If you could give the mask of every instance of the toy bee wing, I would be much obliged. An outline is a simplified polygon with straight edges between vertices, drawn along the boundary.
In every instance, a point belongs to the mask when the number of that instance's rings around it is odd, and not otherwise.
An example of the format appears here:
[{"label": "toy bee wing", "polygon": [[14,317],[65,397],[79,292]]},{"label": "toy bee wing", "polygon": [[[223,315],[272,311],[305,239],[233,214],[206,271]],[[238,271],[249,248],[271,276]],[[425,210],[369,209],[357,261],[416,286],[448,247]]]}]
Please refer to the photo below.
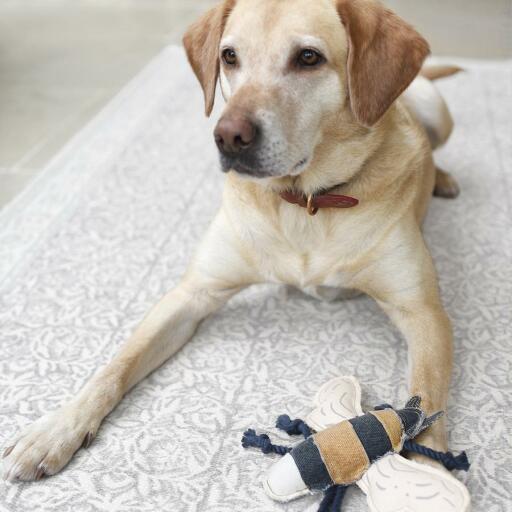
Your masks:
[{"label": "toy bee wing", "polygon": [[[439,469],[406,459],[396,452],[377,459],[363,473],[353,475],[353,479],[366,495],[370,512],[387,512],[401,510],[413,512],[467,512],[471,503],[468,492],[464,485],[448,473]],[[354,377],[339,377],[330,381],[320,388],[314,400],[315,409],[306,417],[306,423],[319,433],[346,420],[352,420],[365,417],[361,407],[361,392],[359,384]],[[271,498],[281,501],[288,501],[310,493],[313,487],[309,481],[307,486],[303,479],[304,467],[299,468],[301,461],[292,452],[286,455],[272,467],[264,481],[264,489]],[[414,402],[408,402],[407,406],[416,407],[420,404]],[[314,472],[320,484],[324,483],[318,475]],[[359,449],[357,456],[363,455]]]}]

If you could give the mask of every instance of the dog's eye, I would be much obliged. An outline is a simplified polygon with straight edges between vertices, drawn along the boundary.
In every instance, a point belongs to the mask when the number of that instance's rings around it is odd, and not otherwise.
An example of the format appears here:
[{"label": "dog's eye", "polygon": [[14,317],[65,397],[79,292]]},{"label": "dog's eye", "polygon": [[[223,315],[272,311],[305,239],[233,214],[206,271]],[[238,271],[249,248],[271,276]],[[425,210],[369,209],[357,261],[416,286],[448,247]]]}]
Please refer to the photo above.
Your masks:
[{"label": "dog's eye", "polygon": [[232,48],[227,48],[223,50],[222,54],[222,58],[225,64],[229,66],[235,66],[237,62],[237,58],[236,53]]},{"label": "dog's eye", "polygon": [[304,67],[311,67],[316,66],[323,62],[324,60],[323,56],[318,52],[312,49],[304,49],[299,53],[297,62],[299,66]]}]

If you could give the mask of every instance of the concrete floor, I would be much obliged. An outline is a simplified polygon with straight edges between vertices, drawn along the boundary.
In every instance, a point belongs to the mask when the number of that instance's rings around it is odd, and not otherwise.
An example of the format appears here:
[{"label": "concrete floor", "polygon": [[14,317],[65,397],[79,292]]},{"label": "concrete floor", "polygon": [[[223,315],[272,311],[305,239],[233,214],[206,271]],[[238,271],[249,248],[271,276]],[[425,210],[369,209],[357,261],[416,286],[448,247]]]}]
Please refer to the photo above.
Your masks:
[{"label": "concrete floor", "polygon": [[[0,208],[20,192],[54,154],[137,73],[151,57],[167,44],[180,43],[182,31],[200,13],[216,2],[209,0],[0,0]],[[512,0],[388,0],[386,3],[411,22],[429,39],[435,54],[490,58],[512,57]]]}]

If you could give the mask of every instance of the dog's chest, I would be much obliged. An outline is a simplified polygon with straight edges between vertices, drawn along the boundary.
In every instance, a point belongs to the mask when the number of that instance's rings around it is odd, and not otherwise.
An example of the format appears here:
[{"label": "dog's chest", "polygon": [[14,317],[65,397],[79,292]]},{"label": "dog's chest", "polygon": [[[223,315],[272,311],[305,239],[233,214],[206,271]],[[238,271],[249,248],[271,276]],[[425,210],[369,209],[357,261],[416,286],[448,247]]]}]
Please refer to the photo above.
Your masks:
[{"label": "dog's chest", "polygon": [[359,204],[357,208],[343,209],[322,208],[315,216],[309,215],[305,209],[278,199],[273,195],[257,202],[257,194],[241,194],[239,189],[229,189],[224,207],[231,226],[235,231],[246,259],[250,260],[258,280],[290,284],[304,289],[318,286],[340,288],[350,288],[354,274],[366,263],[367,256],[378,242],[386,223],[382,219],[392,222],[392,215],[385,215],[385,211],[376,211],[369,206]]},{"label": "dog's chest", "polygon": [[251,230],[250,238],[253,245],[253,250],[257,257],[258,270],[265,280],[289,284],[302,288],[308,288],[321,286],[341,288],[350,287],[351,273],[348,268],[355,252],[355,247],[359,242],[358,237],[350,235],[349,225],[341,222],[334,227],[327,223],[308,216],[301,215],[296,219],[285,219],[281,222],[271,227],[267,224],[264,228]]},{"label": "dog's chest", "polygon": [[301,252],[289,250],[286,254],[280,250],[269,251],[261,260],[260,271],[268,281],[290,284],[305,289],[317,287],[329,287],[342,288],[350,286],[351,275],[336,260],[321,252],[319,247],[318,251],[307,251]]}]

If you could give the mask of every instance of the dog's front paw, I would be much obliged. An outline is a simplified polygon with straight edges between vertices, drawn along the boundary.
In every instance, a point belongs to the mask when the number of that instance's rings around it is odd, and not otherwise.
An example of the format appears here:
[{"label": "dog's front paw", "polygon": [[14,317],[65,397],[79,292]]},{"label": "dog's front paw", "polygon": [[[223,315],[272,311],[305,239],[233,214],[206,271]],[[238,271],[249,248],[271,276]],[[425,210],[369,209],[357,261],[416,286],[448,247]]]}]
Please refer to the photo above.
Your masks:
[{"label": "dog's front paw", "polygon": [[97,428],[88,423],[82,411],[78,408],[70,406],[66,406],[52,413],[43,416],[26,429],[18,439],[7,447],[3,454],[3,478],[10,481],[22,480],[27,481],[38,480],[45,476],[54,474],[61,470],[69,461],[73,455],[81,446],[88,447],[92,441]]}]

